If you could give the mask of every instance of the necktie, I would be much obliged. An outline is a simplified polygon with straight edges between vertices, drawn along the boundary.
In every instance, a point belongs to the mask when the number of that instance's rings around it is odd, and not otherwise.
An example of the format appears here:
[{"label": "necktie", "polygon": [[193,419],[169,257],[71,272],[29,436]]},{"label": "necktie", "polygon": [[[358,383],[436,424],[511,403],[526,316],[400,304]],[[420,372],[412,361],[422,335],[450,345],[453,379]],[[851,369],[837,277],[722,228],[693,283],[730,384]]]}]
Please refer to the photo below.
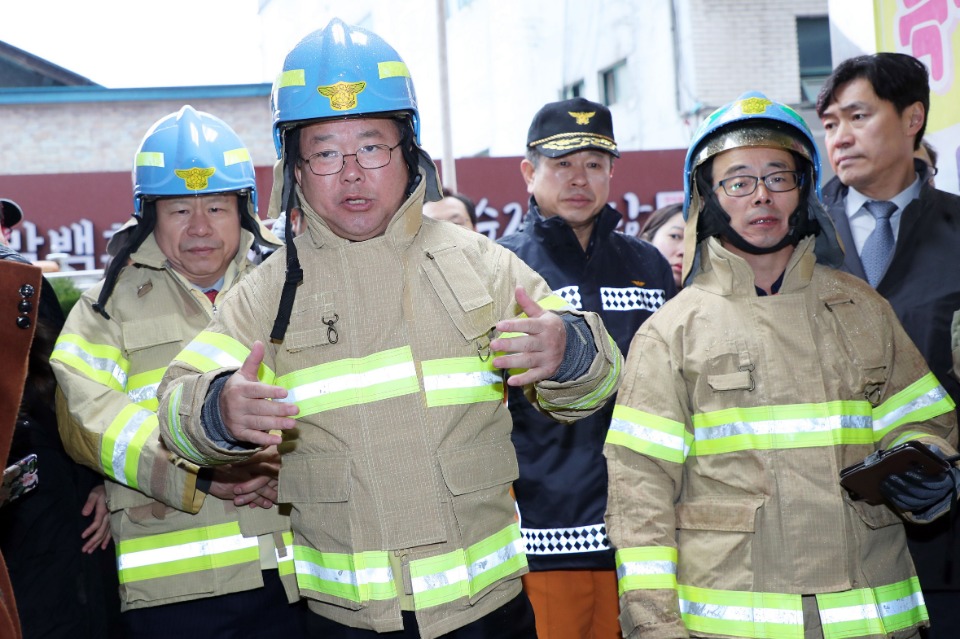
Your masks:
[{"label": "necktie", "polygon": [[203,292],[208,298],[212,304],[214,304],[218,293],[218,289],[211,289]]},{"label": "necktie", "polygon": [[868,201],[863,205],[875,219],[876,223],[875,229],[868,237],[862,249],[861,260],[869,283],[875,288],[883,277],[892,256],[895,244],[890,218],[897,209],[897,205],[888,201]]}]

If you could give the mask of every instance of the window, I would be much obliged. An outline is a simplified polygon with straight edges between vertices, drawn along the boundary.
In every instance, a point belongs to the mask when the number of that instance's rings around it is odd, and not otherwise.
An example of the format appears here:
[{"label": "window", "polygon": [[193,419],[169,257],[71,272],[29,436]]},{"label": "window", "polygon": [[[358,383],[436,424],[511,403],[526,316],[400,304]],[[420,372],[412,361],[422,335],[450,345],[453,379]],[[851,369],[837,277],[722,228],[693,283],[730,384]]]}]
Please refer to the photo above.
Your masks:
[{"label": "window", "polygon": [[829,22],[828,17],[797,17],[797,36],[799,52],[801,95],[802,101],[810,103],[815,102],[820,89],[832,70]]},{"label": "window", "polygon": [[610,106],[618,102],[622,95],[625,79],[626,61],[622,61],[600,73],[601,95],[602,102],[606,106]]},{"label": "window", "polygon": [[585,97],[585,84],[583,80],[579,80],[564,87],[562,91],[561,99],[565,100],[580,97]]}]

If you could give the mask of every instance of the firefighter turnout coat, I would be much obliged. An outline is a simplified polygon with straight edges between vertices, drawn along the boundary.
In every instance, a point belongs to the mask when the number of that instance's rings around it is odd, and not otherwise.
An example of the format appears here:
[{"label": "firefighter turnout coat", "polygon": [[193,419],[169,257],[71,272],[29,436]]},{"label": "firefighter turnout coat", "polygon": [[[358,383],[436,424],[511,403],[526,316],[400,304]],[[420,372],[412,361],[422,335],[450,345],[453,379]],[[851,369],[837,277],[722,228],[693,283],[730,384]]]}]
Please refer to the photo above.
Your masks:
[{"label": "firefighter turnout coat", "polygon": [[[152,233],[131,257],[133,264],[124,268],[106,305],[109,321],[92,309],[103,282],[86,291],[71,312],[50,359],[62,393],[58,407],[61,436],[70,456],[109,478],[105,483],[117,558],[123,610],[141,608],[253,589],[263,586],[261,567],[279,567],[282,576],[285,572],[288,597],[296,601],[296,588],[292,578],[292,557],[285,544],[292,540],[289,519],[276,509],[238,507],[197,490],[197,466],[174,457],[159,440],[156,389],[169,362],[207,325],[215,310],[207,298],[168,267]],[[243,229],[239,252],[225,275],[224,291],[252,270],[254,265],[245,257],[254,238]]]},{"label": "firefighter turnout coat", "polygon": [[393,217],[383,236],[355,243],[336,236],[305,203],[308,231],[295,239],[304,273],[283,343],[268,341],[284,281],[284,248],[232,291],[214,321],[172,365],[161,387],[161,432],[169,447],[193,462],[215,465],[249,453],[215,446],[206,435],[198,416],[210,383],[220,374],[238,369],[256,339],[267,347],[259,377],[289,390],[286,400],[299,406],[299,434],[292,451],[283,453],[279,499],[292,504],[295,567],[299,588],[314,612],[346,625],[384,632],[402,629],[401,609],[415,610],[422,638],[437,637],[485,616],[519,594],[527,563],[510,487],[519,474],[501,371],[493,368],[489,346],[497,321],[518,316],[514,287],[520,285],[545,308],[584,316],[599,350],[586,374],[565,383],[544,381],[526,390],[534,402],[559,420],[574,421],[600,408],[619,386],[621,355],[596,314],[575,312],[523,261],[480,234],[422,216],[423,183]]},{"label": "firefighter turnout coat", "polygon": [[815,596],[825,637],[908,637],[927,617],[899,515],[886,506],[854,501],[838,483],[839,471],[877,451],[914,438],[953,454],[957,436],[953,403],[901,327],[888,303],[860,279],[816,264],[811,236],[801,242],[788,263],[779,295],[757,296],[751,267],[712,238],[701,245],[702,269],[691,283],[642,326],[632,344],[605,449],[610,479],[607,525],[616,549],[624,637],[750,637],[756,639],[803,639],[802,596]]}]

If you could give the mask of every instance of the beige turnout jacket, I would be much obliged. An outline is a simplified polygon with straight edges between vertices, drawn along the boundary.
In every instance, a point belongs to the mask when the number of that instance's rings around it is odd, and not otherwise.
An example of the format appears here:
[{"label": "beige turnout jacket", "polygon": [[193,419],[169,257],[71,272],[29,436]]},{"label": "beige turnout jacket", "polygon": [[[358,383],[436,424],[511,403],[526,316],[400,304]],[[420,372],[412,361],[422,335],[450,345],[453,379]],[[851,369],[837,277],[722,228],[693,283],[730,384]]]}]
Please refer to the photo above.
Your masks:
[{"label": "beige turnout jacket", "polygon": [[[518,284],[545,307],[574,313],[531,268],[484,236],[421,216],[422,185],[397,213],[383,236],[355,243],[339,238],[306,206],[308,231],[295,239],[304,274],[284,342],[269,343],[284,276],[284,250],[279,251],[233,291],[212,323],[171,367],[163,383],[161,406],[162,437],[178,454],[195,463],[218,464],[250,453],[220,448],[207,438],[198,416],[210,383],[219,375],[237,369],[256,339],[267,343],[261,378],[286,388],[301,412],[292,452],[284,453],[280,484],[281,501],[292,503],[297,581],[312,610],[345,625],[390,632],[402,628],[401,608],[415,609],[422,637],[437,637],[484,616],[518,594],[526,562],[510,487],[518,472],[501,371],[492,367],[489,345],[496,322],[519,314],[514,291]],[[596,410],[618,387],[621,356],[596,315],[584,313],[599,351],[586,375],[566,383],[543,382],[528,389],[531,400],[559,420],[576,420]]]},{"label": "beige turnout jacket", "polygon": [[810,237],[799,244],[787,267],[779,295],[757,296],[749,264],[710,238],[702,249],[703,268],[691,285],[664,306],[639,330],[631,347],[605,450],[609,472],[608,532],[616,546],[623,636],[651,638],[704,637],[803,638],[802,595],[816,596],[825,637],[896,637],[910,634],[928,619],[905,540],[901,516],[888,507],[852,500],[838,482],[839,471],[878,450],[915,438],[953,454],[957,436],[953,404],[900,326],[889,304],[861,280],[816,264]]},{"label": "beige turnout jacket", "polygon": [[[215,311],[209,300],[169,269],[152,234],[132,256],[134,264],[122,270],[106,307],[110,320],[92,310],[103,282],[89,289],[72,309],[50,360],[62,391],[58,408],[61,436],[71,457],[104,475],[113,537],[117,547],[123,609],[149,607],[262,587],[262,567],[280,567],[282,573],[292,574],[291,559],[282,536],[291,541],[289,518],[276,509],[238,508],[196,489],[198,466],[173,456],[159,440],[156,389],[169,362],[206,326]],[[253,237],[244,229],[239,253],[225,276],[225,291],[254,269],[245,256]],[[286,580],[288,596],[297,599],[292,576]]]}]

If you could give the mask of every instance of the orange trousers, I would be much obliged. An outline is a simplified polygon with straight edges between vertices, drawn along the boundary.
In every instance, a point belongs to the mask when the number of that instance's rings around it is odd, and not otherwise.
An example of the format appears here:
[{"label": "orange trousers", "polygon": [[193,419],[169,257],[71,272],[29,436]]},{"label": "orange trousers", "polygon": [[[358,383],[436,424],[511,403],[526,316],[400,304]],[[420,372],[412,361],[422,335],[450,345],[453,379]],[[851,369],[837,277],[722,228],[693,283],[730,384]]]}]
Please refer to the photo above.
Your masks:
[{"label": "orange trousers", "polygon": [[533,607],[536,618],[536,626],[539,639],[621,639],[618,617],[619,607],[616,572],[612,570],[556,570],[532,572],[522,577],[523,585]]}]

